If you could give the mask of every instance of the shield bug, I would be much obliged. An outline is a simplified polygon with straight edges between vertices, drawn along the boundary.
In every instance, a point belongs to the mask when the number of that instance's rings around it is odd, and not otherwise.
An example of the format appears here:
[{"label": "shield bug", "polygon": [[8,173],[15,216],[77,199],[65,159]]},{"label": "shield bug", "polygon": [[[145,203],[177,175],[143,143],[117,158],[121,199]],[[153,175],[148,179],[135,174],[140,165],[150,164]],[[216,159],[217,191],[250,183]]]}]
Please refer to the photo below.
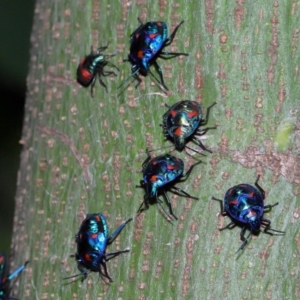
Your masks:
[{"label": "shield bug", "polygon": [[15,270],[15,271],[10,274],[8,274],[9,272],[9,268],[8,268],[6,255],[3,251],[1,254],[0,252],[0,300],[16,300],[18,299],[9,297],[10,289],[9,285],[11,280],[18,276],[24,269],[29,261],[24,262],[26,263]]},{"label": "shield bug", "polygon": [[[186,180],[189,176],[193,168],[202,162],[200,161],[192,165],[186,173],[184,173],[184,163],[181,159],[171,155],[167,154],[160,155],[151,159],[150,152],[147,150],[148,157],[144,162],[142,166],[143,170],[143,180],[140,181],[141,187],[143,187],[145,190],[144,200],[140,206],[137,213],[141,212],[145,209],[149,209],[149,203],[153,198],[160,205],[165,214],[176,219],[178,218],[174,214],[172,209],[171,202],[166,192],[167,190],[176,191],[177,193],[193,199],[199,200],[199,198],[192,196],[183,190],[175,186],[176,183]],[[159,194],[163,194],[169,208],[169,215],[165,210],[161,204],[162,202],[159,198]]]},{"label": "shield bug", "polygon": [[111,71],[106,71],[105,68],[106,66],[120,70],[114,65],[105,59],[116,55],[114,54],[106,55],[101,52],[107,49],[108,45],[99,48],[95,53],[91,46],[91,53],[83,58],[80,62],[77,69],[77,79],[78,83],[85,87],[91,86],[91,95],[93,98],[93,88],[95,84],[96,78],[97,76],[100,84],[105,88],[107,93],[107,87],[103,81],[102,82],[101,76],[107,76],[112,75],[116,76],[115,72]]},{"label": "shield bug", "polygon": [[109,236],[108,225],[106,219],[101,213],[94,213],[92,214],[88,214],[82,223],[76,237],[77,249],[77,253],[70,256],[75,258],[77,262],[78,268],[81,273],[63,279],[70,279],[78,276],[82,276],[81,282],[85,280],[90,272],[98,272],[100,276],[107,278],[111,283],[113,280],[108,274],[106,263],[115,257],[120,255],[120,254],[129,252],[131,250],[127,249],[121,251],[106,253],[106,247],[112,243],[124,228],[128,222],[132,221],[132,217],[123,223]]},{"label": "shield bug", "polygon": [[[132,63],[131,74],[119,87],[119,88],[132,77],[137,81],[136,88],[142,82],[138,74],[139,72],[142,76],[146,76],[149,72],[155,79],[159,83],[167,90],[168,89],[164,82],[162,71],[155,59],[159,58],[168,59],[177,56],[183,55],[187,56],[190,55],[186,53],[168,52],[161,51],[167,46],[171,44],[179,27],[185,22],[183,21],[178,24],[170,36],[168,36],[168,29],[166,23],[161,21],[155,22],[148,22],[143,24],[141,20],[138,18],[140,25],[130,36],[130,52],[127,59],[123,61],[128,61]],[[154,65],[160,79],[159,81],[150,70],[151,65]]]},{"label": "shield bug", "polygon": [[[260,187],[258,183],[260,176],[258,176],[254,186],[247,184],[239,184],[230,188],[226,193],[222,204],[222,200],[213,197],[212,199],[215,200],[220,201],[222,215],[229,215],[232,221],[226,226],[218,230],[222,230],[228,228],[230,229],[237,225],[243,226],[240,235],[242,244],[236,252],[236,253],[244,249],[251,235],[260,232],[260,227],[265,226],[264,233],[273,235],[271,231],[283,234],[286,232],[273,229],[270,228],[271,222],[270,220],[263,218],[263,216],[266,210],[271,210],[271,208],[279,204],[277,202],[272,205],[264,205],[265,191]],[[245,232],[247,228],[250,232],[245,239]]]},{"label": "shield bug", "polygon": [[163,115],[163,125],[164,133],[166,137],[174,140],[175,145],[176,149],[181,151],[186,145],[186,144],[190,139],[194,142],[204,150],[210,152],[212,152],[204,146],[201,141],[197,136],[205,134],[209,129],[216,129],[216,127],[212,127],[200,128],[202,126],[207,124],[210,110],[216,103],[214,103],[207,108],[206,118],[203,118],[202,107],[198,102],[189,100],[182,100],[169,107],[168,111]]}]

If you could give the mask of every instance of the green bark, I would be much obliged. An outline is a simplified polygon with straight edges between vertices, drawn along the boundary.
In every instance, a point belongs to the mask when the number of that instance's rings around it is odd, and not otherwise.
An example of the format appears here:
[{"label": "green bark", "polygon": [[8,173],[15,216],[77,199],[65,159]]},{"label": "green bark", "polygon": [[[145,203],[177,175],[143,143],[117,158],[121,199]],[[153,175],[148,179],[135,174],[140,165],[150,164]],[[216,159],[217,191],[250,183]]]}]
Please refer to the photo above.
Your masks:
[{"label": "green bark", "polygon": [[[21,299],[280,299],[300,299],[299,269],[300,242],[299,227],[300,205],[300,164],[299,57],[300,1],[161,1],[157,3],[140,1],[94,1],[37,1],[32,38],[31,65],[28,77],[28,93],[22,141],[24,145],[16,201],[16,210],[13,244],[17,247],[18,264],[30,258],[26,273],[22,275],[19,295]],[[204,108],[216,101],[217,105],[212,108],[209,125],[218,124],[218,129],[209,131],[204,142],[214,153],[201,158],[204,163],[196,167],[187,181],[177,185],[192,194],[200,197],[199,201],[172,196],[174,212],[180,219],[172,225],[166,221],[155,204],[137,218],[135,214],[143,198],[144,190],[135,187],[141,179],[141,165],[146,157],[145,148],[156,149],[170,144],[164,137],[160,126],[165,106],[183,99],[198,100]],[[117,87],[130,73],[130,64],[121,61],[128,56],[130,34],[138,25],[138,15],[143,21],[164,20],[169,26],[169,33],[181,20],[185,20],[169,50],[189,52],[190,56],[158,61],[163,70],[166,84],[171,91],[166,95],[148,75],[139,89],[134,89],[134,83],[118,94]],[[134,215],[134,219],[125,229],[108,251],[122,250],[129,246],[132,251],[110,262],[107,267],[115,282],[107,285],[93,272],[85,282],[65,285],[63,278],[78,273],[74,258],[68,257],[76,251],[74,237],[86,213],[103,212],[107,217],[111,232],[123,221]],[[238,227],[220,232],[218,228],[230,221],[219,216],[219,204],[211,200],[212,196],[222,198],[227,189],[236,184],[244,182],[253,184],[258,174],[262,174],[260,184],[267,192],[266,204],[279,203],[266,217],[272,220],[272,228],[286,231],[285,236],[271,236],[262,233],[253,237],[244,252],[234,255],[240,244]],[[121,68],[118,78],[104,78],[109,88],[109,94],[96,82],[95,97],[91,98],[89,90],[79,86],[74,79],[79,59],[89,52],[91,46],[104,46],[109,42],[110,54],[117,48],[119,52],[111,61]],[[194,160],[184,152],[174,154],[186,161],[186,168]],[[283,134],[280,126],[285,119],[293,123]]]}]

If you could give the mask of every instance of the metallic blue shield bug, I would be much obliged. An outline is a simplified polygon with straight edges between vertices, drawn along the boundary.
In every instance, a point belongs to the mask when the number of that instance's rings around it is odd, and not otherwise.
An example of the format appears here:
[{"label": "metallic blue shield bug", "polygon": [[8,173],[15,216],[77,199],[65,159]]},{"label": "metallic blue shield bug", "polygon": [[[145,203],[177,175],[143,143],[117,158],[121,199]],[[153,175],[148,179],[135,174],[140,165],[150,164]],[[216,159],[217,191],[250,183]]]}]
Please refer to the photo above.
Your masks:
[{"label": "metallic blue shield bug", "polygon": [[169,107],[168,111],[163,115],[163,127],[165,136],[173,140],[175,145],[176,149],[181,151],[186,145],[190,139],[204,150],[210,152],[212,152],[204,146],[201,141],[197,136],[203,135],[210,129],[216,129],[216,127],[212,127],[200,128],[202,126],[207,124],[210,110],[216,103],[214,103],[207,108],[206,118],[203,118],[202,107],[198,102],[189,100],[182,100]]},{"label": "metallic blue shield bug", "polygon": [[[188,56],[188,53],[166,52],[162,51],[163,49],[171,44],[179,27],[185,22],[183,21],[178,24],[170,36],[168,36],[168,29],[166,23],[161,21],[153,22],[148,22],[144,24],[139,18],[140,26],[130,35],[130,52],[126,61],[132,62],[131,75],[118,87],[120,87],[132,77],[137,81],[136,88],[142,82],[138,75],[139,72],[143,76],[147,76],[148,72],[155,78],[157,82],[163,86],[167,91],[168,89],[164,82],[162,71],[156,61],[158,57],[166,59],[182,55]],[[154,65],[160,79],[159,81],[150,70],[151,65]]]},{"label": "metallic blue shield bug", "polygon": [[[186,196],[193,199],[199,200],[199,198],[192,196],[183,190],[175,186],[176,183],[186,180],[189,176],[193,168],[202,162],[200,161],[192,165],[189,169],[185,174],[183,173],[184,169],[184,163],[181,159],[171,155],[167,154],[160,155],[151,159],[149,151],[147,150],[148,157],[144,162],[142,166],[143,170],[143,180],[140,181],[141,186],[145,189],[144,199],[138,210],[138,214],[144,210],[149,208],[149,202],[154,199],[161,207],[165,214],[172,218],[177,219],[173,212],[170,200],[166,192],[168,190],[174,190],[178,193]],[[169,208],[169,215],[165,210],[161,204],[162,202],[159,198],[159,194],[162,193],[166,201]]]},{"label": "metallic blue shield bug", "polygon": [[100,213],[94,213],[92,214],[88,214],[82,223],[76,236],[77,250],[77,254],[70,256],[75,258],[77,262],[78,268],[81,273],[63,279],[70,279],[78,276],[82,276],[81,282],[85,280],[90,272],[98,272],[100,276],[107,278],[111,283],[113,280],[108,274],[106,263],[120,254],[129,252],[131,250],[127,249],[121,251],[106,253],[106,247],[112,243],[124,228],[128,222],[132,221],[132,217],[123,223],[109,236],[108,225],[105,217]]},{"label": "metallic blue shield bug", "polygon": [[91,47],[91,53],[83,58],[80,62],[77,69],[77,82],[83,86],[83,87],[87,87],[91,86],[91,95],[93,98],[93,88],[95,84],[96,78],[98,76],[99,83],[105,88],[107,93],[107,87],[103,81],[102,82],[101,76],[107,76],[112,75],[116,76],[115,72],[111,71],[112,70],[108,71],[104,69],[106,66],[120,70],[114,65],[105,59],[115,55],[116,54],[105,55],[101,52],[107,49],[108,45],[99,48],[96,52],[93,51],[93,47]]},{"label": "metallic blue shield bug", "polygon": [[9,297],[10,289],[9,285],[11,280],[18,276],[24,269],[29,261],[24,262],[26,263],[15,270],[15,271],[8,275],[9,271],[9,267],[8,269],[6,254],[3,252],[1,253],[0,254],[0,300],[17,300],[19,299]]},{"label": "metallic blue shield bug", "polygon": [[[234,186],[227,191],[224,198],[223,205],[222,200],[212,197],[212,199],[220,202],[222,215],[229,215],[232,221],[226,226],[218,230],[222,230],[228,228],[230,229],[237,225],[243,226],[240,233],[240,237],[242,241],[242,244],[236,252],[236,253],[244,249],[251,235],[260,232],[260,226],[265,226],[264,233],[273,234],[271,231],[283,234],[286,232],[273,229],[270,228],[271,222],[270,220],[263,218],[264,212],[279,204],[277,202],[272,205],[264,205],[265,191],[260,187],[258,183],[260,176],[258,176],[254,186],[247,184],[241,184]],[[250,232],[245,239],[245,232],[248,228]]]}]

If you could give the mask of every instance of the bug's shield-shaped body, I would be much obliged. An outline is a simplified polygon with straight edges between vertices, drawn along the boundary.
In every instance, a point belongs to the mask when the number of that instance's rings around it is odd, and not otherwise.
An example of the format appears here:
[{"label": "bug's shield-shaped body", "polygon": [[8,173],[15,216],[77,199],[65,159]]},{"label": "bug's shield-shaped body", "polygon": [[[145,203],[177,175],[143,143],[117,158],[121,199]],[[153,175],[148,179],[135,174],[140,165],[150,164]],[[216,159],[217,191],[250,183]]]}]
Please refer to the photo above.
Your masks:
[{"label": "bug's shield-shaped body", "polygon": [[140,73],[145,76],[148,72],[149,68],[149,63],[156,55],[162,48],[167,38],[167,27],[166,23],[162,22],[148,22],[143,24],[131,35],[130,40],[130,52],[129,57],[140,69]]},{"label": "bug's shield-shaped body", "polygon": [[261,224],[261,219],[264,213],[264,197],[261,192],[251,185],[247,184],[240,184],[229,189],[226,193],[224,199],[224,208],[226,212],[230,215],[232,219],[238,222],[245,224],[249,224],[251,230],[255,232],[259,231]]},{"label": "bug's shield-shaped body", "polygon": [[[116,54],[102,54],[101,52],[105,50],[109,46],[104,46],[99,48],[95,53],[91,46],[91,53],[83,58],[80,62],[77,69],[77,82],[83,86],[83,87],[87,87],[91,86],[91,94],[93,98],[93,88],[95,84],[96,79],[98,76],[99,83],[104,87],[107,93],[107,85],[103,82],[102,77],[112,75],[116,76],[116,73],[112,69],[119,70],[115,65],[106,60],[107,58],[115,55]],[[111,70],[107,70],[106,67],[112,68]]]},{"label": "bug's shield-shaped body", "polygon": [[184,147],[188,138],[192,136],[197,130],[199,126],[202,119],[202,109],[200,104],[195,101],[183,100],[175,104],[165,113],[163,117],[164,121],[164,129],[168,132],[169,136],[173,138],[175,145],[178,150],[182,150]]},{"label": "bug's shield-shaped body", "polygon": [[103,259],[107,245],[108,235],[108,227],[107,222],[105,218],[102,214],[88,214],[85,220],[84,220],[76,237],[77,247],[77,251],[76,258],[78,262],[78,266],[79,270],[88,269],[96,272],[99,271],[100,263]]},{"label": "bug's shield-shaped body", "polygon": [[[277,202],[271,205],[264,205],[265,193],[263,189],[258,183],[260,176],[258,176],[255,182],[255,187],[248,184],[239,184],[229,189],[226,193],[223,201],[214,197],[211,198],[220,202],[222,216],[229,215],[231,219],[231,222],[223,228],[219,228],[219,230],[223,230],[227,228],[231,229],[236,225],[240,225],[242,228],[240,233],[240,237],[243,242],[236,252],[236,253],[244,249],[249,239],[252,234],[257,234],[261,231],[261,227],[264,227],[264,232],[273,236],[273,233],[280,234],[284,234],[286,232],[270,228],[271,221],[263,217],[265,212],[271,209],[279,203]],[[245,235],[247,229],[250,231],[246,238]]]},{"label": "bug's shield-shaped body", "polygon": [[120,255],[121,254],[129,252],[129,249],[114,252],[106,253],[107,246],[113,243],[113,242],[132,218],[123,223],[110,235],[108,232],[108,225],[105,217],[100,213],[95,213],[91,214],[88,214],[82,223],[76,237],[77,249],[77,253],[70,257],[75,257],[80,274],[76,274],[63,279],[67,279],[74,278],[78,276],[82,276],[81,281],[85,280],[90,272],[98,272],[100,276],[105,278],[112,282],[112,278],[108,274],[106,263],[110,260]]},{"label": "bug's shield-shaped body", "polygon": [[104,56],[100,54],[91,54],[89,55],[84,57],[80,62],[77,69],[77,80],[82,86],[87,87],[92,83],[96,74],[97,67],[101,65],[104,61]]},{"label": "bug's shield-shaped body", "polygon": [[182,160],[173,156],[169,154],[165,154],[156,157],[150,160],[147,164],[143,166],[143,179],[147,197],[152,198],[157,196],[158,189],[164,186],[180,177],[183,173],[184,168],[184,164]]},{"label": "bug's shield-shaped body", "polygon": [[[145,189],[144,199],[139,208],[137,214],[149,208],[149,203],[155,200],[157,204],[161,207],[164,213],[171,219],[178,219],[173,212],[171,201],[167,194],[168,191],[197,200],[200,198],[195,197],[178,187],[176,187],[176,183],[181,182],[186,180],[195,166],[201,163],[201,161],[194,163],[184,174],[184,163],[181,159],[168,154],[160,155],[151,159],[150,153],[147,149],[148,158],[144,162],[142,166],[143,168],[143,180],[140,181],[140,186]],[[162,204],[162,201],[158,198],[162,194],[169,208],[169,213],[167,213]]]},{"label": "bug's shield-shaped body", "polygon": [[[119,88],[124,84],[132,77],[137,81],[136,88],[140,85],[142,81],[139,76],[139,74],[146,77],[149,72],[157,82],[166,90],[168,89],[164,82],[162,70],[156,61],[158,58],[167,59],[183,55],[187,56],[187,53],[175,52],[166,52],[162,50],[171,44],[175,36],[178,29],[185,21],[181,21],[176,27],[169,37],[166,23],[161,21],[153,22],[148,22],[144,24],[139,18],[140,26],[130,35],[130,52],[127,59],[123,61],[128,61],[132,64],[131,71],[131,75],[123,81]],[[150,67],[152,64],[160,78],[158,78],[151,72]]]}]

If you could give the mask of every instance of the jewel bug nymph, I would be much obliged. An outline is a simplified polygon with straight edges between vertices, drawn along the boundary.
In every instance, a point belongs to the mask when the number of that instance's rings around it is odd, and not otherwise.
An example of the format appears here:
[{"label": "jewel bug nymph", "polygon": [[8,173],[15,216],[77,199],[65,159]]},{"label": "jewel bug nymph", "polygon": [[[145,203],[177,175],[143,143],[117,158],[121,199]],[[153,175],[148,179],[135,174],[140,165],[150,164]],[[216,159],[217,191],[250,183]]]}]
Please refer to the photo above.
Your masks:
[{"label": "jewel bug nymph", "polygon": [[106,84],[102,80],[101,76],[107,76],[112,75],[116,76],[115,72],[111,70],[105,70],[106,66],[120,70],[114,65],[105,59],[116,55],[112,54],[106,55],[101,52],[107,49],[108,45],[99,48],[96,52],[93,51],[93,47],[91,47],[91,53],[83,58],[80,62],[77,69],[77,79],[78,83],[82,85],[83,87],[87,87],[91,86],[91,95],[93,98],[93,90],[97,76],[100,84],[104,87],[107,93],[107,88]]},{"label": "jewel bug nymph", "polygon": [[121,251],[106,253],[107,246],[113,243],[113,242],[132,218],[123,223],[110,235],[109,234],[107,221],[103,214],[99,213],[95,213],[91,214],[88,214],[82,223],[76,237],[77,253],[71,257],[75,257],[80,273],[63,279],[70,279],[78,276],[82,276],[81,281],[85,280],[90,272],[98,272],[100,276],[107,279],[111,282],[113,281],[108,273],[106,264],[107,262],[123,253],[129,252],[131,250],[127,249]]},{"label": "jewel bug nymph", "polygon": [[[164,52],[163,49],[171,44],[175,36],[178,29],[185,21],[181,21],[177,26],[169,37],[168,32],[167,24],[161,21],[144,23],[138,18],[140,25],[130,36],[130,52],[126,61],[130,61],[132,65],[131,70],[131,75],[126,79],[123,82],[118,88],[119,88],[132,77],[137,81],[136,89],[141,82],[141,78],[137,75],[147,76],[148,72],[153,76],[158,83],[162,85],[165,90],[169,90],[168,89],[164,82],[162,71],[156,60],[159,56],[159,58],[167,59],[182,55],[186,56],[190,55],[186,53],[170,52]],[[150,70],[150,65],[153,65],[159,75],[159,81]]]},{"label": "jewel bug nymph", "polygon": [[[230,229],[239,224],[242,228],[240,236],[242,243],[236,252],[237,253],[241,250],[243,250],[252,234],[257,234],[260,230],[261,226],[265,226],[264,233],[273,235],[271,231],[278,233],[284,234],[285,232],[270,228],[271,221],[263,217],[266,210],[271,210],[274,206],[278,205],[278,202],[272,205],[264,205],[265,191],[260,187],[258,183],[260,176],[258,176],[254,186],[247,184],[239,184],[230,188],[226,193],[223,201],[213,197],[211,198],[220,202],[222,215],[229,215],[232,221],[228,225],[218,230]],[[247,237],[245,237],[245,232],[247,229],[250,231]]]},{"label": "jewel bug nymph", "polygon": [[[166,191],[170,190],[181,195],[197,200],[200,198],[192,196],[185,191],[175,186],[176,183],[184,181],[188,178],[191,172],[195,166],[201,163],[201,161],[197,162],[190,167],[186,173],[184,173],[184,163],[181,159],[176,157],[169,154],[165,154],[157,156],[158,157],[151,158],[149,151],[147,150],[148,157],[144,162],[142,166],[143,170],[143,178],[140,182],[141,187],[145,189],[144,199],[138,210],[138,214],[144,210],[149,208],[149,203],[153,198],[159,204],[166,215],[175,219],[178,219],[173,212],[171,202],[168,196]],[[165,210],[161,204],[162,202],[159,198],[159,194],[163,194],[168,206],[169,210],[169,215]]]}]

